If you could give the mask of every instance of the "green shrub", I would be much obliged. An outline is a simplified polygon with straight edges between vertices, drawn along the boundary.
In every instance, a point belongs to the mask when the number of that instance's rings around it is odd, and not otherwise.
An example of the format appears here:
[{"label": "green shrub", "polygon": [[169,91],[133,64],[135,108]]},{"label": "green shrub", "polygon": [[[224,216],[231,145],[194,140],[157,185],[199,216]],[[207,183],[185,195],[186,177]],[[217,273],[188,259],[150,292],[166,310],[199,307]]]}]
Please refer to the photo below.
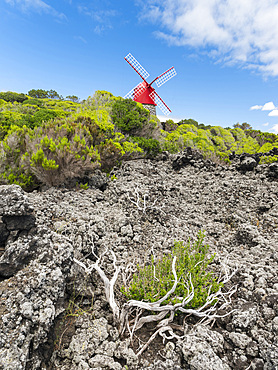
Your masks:
[{"label": "green shrub", "polygon": [[104,108],[108,110],[110,113],[111,108],[115,102],[118,98],[114,97],[112,93],[105,91],[101,91],[99,90],[95,92],[93,96],[88,97],[84,104],[85,107],[94,110],[102,109]]},{"label": "green shrub", "polygon": [[132,141],[138,144],[139,147],[143,149],[147,157],[154,157],[161,152],[160,144],[159,144],[158,140],[157,140],[150,138],[149,139],[142,137],[131,137]]},{"label": "green shrub", "polygon": [[193,125],[198,128],[199,124],[198,122],[193,119],[184,119],[180,121],[179,120],[179,125],[185,124],[192,125]]},{"label": "green shrub", "polygon": [[168,132],[170,132],[174,131],[178,128],[178,124],[173,121],[174,120],[168,119],[170,120],[166,120],[165,125],[165,126],[164,130]]},{"label": "green shrub", "polygon": [[24,105],[29,104],[27,105],[32,105],[36,106],[41,107],[44,105],[43,100],[38,99],[34,98],[28,98],[30,99],[26,99],[25,102],[24,100],[22,104]]},{"label": "green shrub", "polygon": [[255,130],[252,129],[245,131],[247,136],[252,136],[250,137],[255,138],[260,146],[264,146],[264,144],[270,143],[272,144],[276,142],[274,141],[278,141],[278,135],[273,133],[266,132],[262,132],[259,130]]},{"label": "green shrub", "polygon": [[124,133],[134,133],[138,130],[142,129],[145,124],[147,124],[150,116],[150,112],[142,106],[142,104],[136,102],[131,99],[122,99],[115,102],[113,106],[111,115],[113,123]]},{"label": "green shrub", "polygon": [[25,116],[21,113],[8,110],[0,112],[0,140],[3,140],[4,138],[7,134],[11,126],[14,125],[22,126],[22,118]]},{"label": "green shrub", "polygon": [[164,296],[172,287],[174,283],[174,276],[172,272],[172,265],[173,257],[176,256],[176,271],[178,280],[178,284],[174,293],[162,304],[174,304],[180,302],[188,295],[191,290],[189,282],[189,276],[191,276],[192,283],[194,287],[194,297],[185,308],[197,308],[202,306],[206,301],[209,294],[217,292],[223,286],[209,269],[209,264],[214,260],[214,255],[209,256],[208,252],[209,246],[204,244],[204,233],[200,231],[194,243],[190,240],[186,243],[179,241],[175,243],[171,254],[164,256],[156,263],[152,257],[151,264],[143,267],[137,266],[137,273],[134,274],[131,282],[128,287],[122,287],[121,290],[128,299],[132,299],[150,302],[155,302]]},{"label": "green shrub", "polygon": [[5,184],[15,184],[20,185],[23,189],[27,190],[31,190],[35,188],[38,184],[35,178],[31,172],[30,169],[26,168],[22,165],[22,155],[26,152],[27,144],[27,138],[31,136],[32,134],[31,130],[25,126],[21,127],[15,126],[17,125],[12,125],[9,130],[5,138],[0,144],[0,183]]},{"label": "green shrub", "polygon": [[13,125],[6,137],[0,146],[0,165],[2,182],[20,184],[24,189],[29,190],[38,186],[38,184],[45,184],[49,186],[55,186],[63,184],[66,181],[76,177],[81,177],[90,172],[100,167],[100,157],[96,148],[91,145],[91,138],[89,132],[80,124],[65,120],[58,120],[44,124],[32,130],[24,126],[21,128]]},{"label": "green shrub", "polygon": [[268,142],[261,146],[261,149],[260,147],[259,152],[264,153],[266,153],[270,151],[274,148],[278,148],[278,141],[271,143]]},{"label": "green shrub", "polygon": [[85,121],[87,120],[93,122],[97,125],[98,129],[110,137],[114,136],[114,125],[111,120],[111,118],[107,110],[103,109],[91,110],[85,109],[83,109],[78,113],[71,114],[75,121]]},{"label": "green shrub", "polygon": [[105,172],[110,172],[113,167],[117,165],[122,161],[143,152],[137,143],[132,143],[126,140],[125,136],[123,134],[114,132],[114,126],[111,121],[109,116],[105,110],[98,110],[87,116],[78,116],[74,122],[81,123],[90,135],[92,145],[97,149],[100,156],[101,170]]},{"label": "green shrub", "polygon": [[33,114],[26,114],[26,115],[22,117],[21,122],[18,123],[21,125],[26,125],[27,127],[34,128],[41,125],[43,123],[41,122],[46,122],[51,120],[58,116],[57,112],[53,110],[44,109],[40,109]]},{"label": "green shrub", "polygon": [[97,149],[91,145],[91,138],[87,130],[81,125],[68,120],[57,120],[52,122],[46,123],[34,130],[34,136],[28,142],[28,146],[26,152],[22,158],[23,163],[40,182],[49,186],[55,186],[60,185],[69,180],[76,177],[83,177],[86,173],[91,172],[100,167],[100,158]]},{"label": "green shrub", "polygon": [[26,126],[20,127],[15,125],[10,128],[4,140],[0,145],[0,167],[2,175],[0,177],[4,183],[17,183],[27,190],[31,190],[41,184],[45,184],[49,186],[58,186],[71,179],[77,177],[81,178],[93,172],[98,168],[104,171],[108,172],[121,161],[143,153],[138,144],[127,141],[124,135],[113,131],[114,125],[110,122],[100,121],[101,127],[94,121],[88,117],[79,117],[76,121],[69,119],[57,119],[53,121],[43,122],[40,126],[33,129]]},{"label": "green shrub", "polygon": [[259,165],[260,164],[268,164],[276,162],[278,162],[278,156],[276,155],[272,156],[262,156],[260,159]]},{"label": "green shrub", "polygon": [[0,92],[0,99],[1,99],[7,102],[17,102],[21,103],[28,98],[27,97],[25,94],[21,93],[18,93],[9,91],[7,92]]}]

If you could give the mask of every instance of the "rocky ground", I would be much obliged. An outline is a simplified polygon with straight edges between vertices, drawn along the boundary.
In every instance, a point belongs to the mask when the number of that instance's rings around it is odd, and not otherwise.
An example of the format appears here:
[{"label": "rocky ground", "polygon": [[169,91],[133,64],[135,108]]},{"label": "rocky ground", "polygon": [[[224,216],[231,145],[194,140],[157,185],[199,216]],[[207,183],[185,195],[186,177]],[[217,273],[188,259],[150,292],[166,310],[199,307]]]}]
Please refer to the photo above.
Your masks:
[{"label": "rocky ground", "polygon": [[[0,369],[38,369],[80,370],[95,369],[197,370],[246,369],[278,370],[278,182],[278,164],[258,166],[253,158],[236,158],[232,166],[226,167],[204,160],[198,153],[188,150],[178,155],[162,154],[159,159],[130,161],[114,172],[116,179],[111,181],[99,174],[89,181],[96,186],[86,190],[50,189],[40,192],[25,193],[17,186],[0,186],[0,245],[2,249],[0,261]],[[216,255],[213,266],[219,273],[224,260],[230,269],[239,268],[229,285],[239,287],[231,300],[231,314],[207,326],[189,317],[185,321],[183,337],[163,342],[158,337],[138,359],[136,355],[139,340],[146,341],[153,332],[153,327],[142,328],[132,346],[128,338],[121,338],[104,294],[102,281],[95,271],[89,276],[74,262],[74,258],[89,264],[96,259],[91,250],[98,256],[107,248],[115,252],[118,265],[126,266],[130,263],[147,263],[153,254],[156,258],[164,254],[169,254],[174,241],[194,238],[200,228],[206,232],[206,241]],[[107,256],[103,263],[109,277],[113,273],[112,260]],[[117,302],[121,305],[124,298],[120,291],[121,276],[115,290]]]}]

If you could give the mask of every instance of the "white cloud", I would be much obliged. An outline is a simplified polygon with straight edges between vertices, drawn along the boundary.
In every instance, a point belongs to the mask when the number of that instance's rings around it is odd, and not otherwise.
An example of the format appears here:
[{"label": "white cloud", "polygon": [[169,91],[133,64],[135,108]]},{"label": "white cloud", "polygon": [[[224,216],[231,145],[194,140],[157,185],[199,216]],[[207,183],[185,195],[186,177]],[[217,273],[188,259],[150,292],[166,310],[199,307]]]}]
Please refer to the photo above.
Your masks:
[{"label": "white cloud", "polygon": [[100,35],[105,31],[108,29],[111,29],[112,27],[113,26],[105,25],[96,25],[95,29],[94,27],[94,32],[99,35]]},{"label": "white cloud", "polygon": [[271,129],[270,131],[276,133],[274,134],[278,134],[278,124],[275,124]]},{"label": "white cloud", "polygon": [[102,10],[93,10],[89,8],[86,6],[78,6],[78,10],[79,12],[88,16],[92,18],[93,21],[97,24],[94,29],[94,33],[101,34],[108,29],[113,29],[111,19],[118,15],[117,11],[113,10],[114,9]]},{"label": "white cloud", "polygon": [[251,107],[250,106],[250,110],[259,110],[263,108],[263,106],[261,105],[255,105]]},{"label": "white cloud", "polygon": [[273,102],[268,102],[267,104],[266,102],[262,108],[263,111],[268,111],[275,110],[276,108]]},{"label": "white cloud", "polygon": [[266,0],[262,1],[252,0],[137,0],[142,9],[142,17],[155,22],[162,27],[156,33],[157,37],[167,40],[170,44],[190,46],[207,49],[207,53],[214,58],[225,63],[236,63],[246,68],[255,69],[267,75],[278,76],[278,0]]},{"label": "white cloud", "polygon": [[87,44],[87,40],[81,36],[74,36],[74,39],[77,40],[78,40],[84,43],[85,44]]},{"label": "white cloud", "polygon": [[268,126],[269,124],[269,122],[267,122],[262,125],[264,126]]},{"label": "white cloud", "polygon": [[50,14],[58,18],[62,19],[66,19],[66,17],[64,14],[57,11],[51,6],[49,5],[45,2],[41,0],[5,0],[6,2],[12,6],[17,7],[22,11],[25,12],[31,10],[35,11],[39,13],[45,13]]},{"label": "white cloud", "polygon": [[278,110],[276,109],[274,110],[273,110],[267,115],[270,116],[278,116]]}]

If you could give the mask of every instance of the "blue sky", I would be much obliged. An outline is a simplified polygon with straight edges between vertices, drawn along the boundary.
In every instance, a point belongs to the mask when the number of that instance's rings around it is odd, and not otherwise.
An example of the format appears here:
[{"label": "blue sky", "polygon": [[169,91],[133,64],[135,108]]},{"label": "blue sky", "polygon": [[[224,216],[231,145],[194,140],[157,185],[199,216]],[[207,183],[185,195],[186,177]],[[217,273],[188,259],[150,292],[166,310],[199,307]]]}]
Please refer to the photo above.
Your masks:
[{"label": "blue sky", "polygon": [[86,0],[0,0],[0,91],[27,92],[31,89],[53,89],[64,96],[73,95],[85,99],[97,90],[107,90],[117,96],[123,96],[141,80],[123,58],[130,52],[150,74],[149,81],[174,65],[178,75],[156,90],[173,112],[169,117],[175,119],[192,118],[201,123],[226,127],[236,123],[248,122],[253,128],[278,133],[278,0],[183,0]]}]

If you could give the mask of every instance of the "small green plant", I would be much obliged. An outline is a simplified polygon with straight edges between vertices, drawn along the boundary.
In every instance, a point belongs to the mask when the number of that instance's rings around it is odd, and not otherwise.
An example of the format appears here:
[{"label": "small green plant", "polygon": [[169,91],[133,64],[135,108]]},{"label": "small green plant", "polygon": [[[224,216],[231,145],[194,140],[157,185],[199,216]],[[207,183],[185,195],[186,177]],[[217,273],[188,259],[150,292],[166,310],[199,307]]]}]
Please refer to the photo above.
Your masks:
[{"label": "small green plant", "polygon": [[120,288],[122,292],[129,300],[132,299],[140,301],[155,302],[166,295],[170,290],[174,283],[174,276],[172,270],[172,264],[174,256],[176,256],[176,271],[178,280],[178,284],[174,293],[165,300],[162,304],[175,304],[182,301],[189,294],[191,290],[189,282],[191,277],[192,284],[194,288],[194,298],[184,307],[195,309],[204,305],[209,294],[217,292],[224,284],[218,281],[213,272],[208,269],[209,265],[213,260],[215,256],[208,254],[209,246],[204,243],[204,233],[200,230],[197,237],[193,243],[190,239],[187,243],[180,241],[175,242],[170,255],[164,255],[156,264],[153,257],[150,264],[143,267],[137,266],[137,272],[134,274],[129,286]]},{"label": "small green plant", "polygon": [[93,310],[93,300],[92,298],[91,306],[87,309],[83,309],[82,306],[81,308],[84,297],[84,292],[75,295],[75,292],[74,292],[70,299],[67,307],[65,312],[65,316],[70,317],[77,317],[84,314],[90,314]]},{"label": "small green plant", "polygon": [[80,189],[87,190],[89,187],[88,183],[83,184],[78,182],[76,182],[76,189]]}]

